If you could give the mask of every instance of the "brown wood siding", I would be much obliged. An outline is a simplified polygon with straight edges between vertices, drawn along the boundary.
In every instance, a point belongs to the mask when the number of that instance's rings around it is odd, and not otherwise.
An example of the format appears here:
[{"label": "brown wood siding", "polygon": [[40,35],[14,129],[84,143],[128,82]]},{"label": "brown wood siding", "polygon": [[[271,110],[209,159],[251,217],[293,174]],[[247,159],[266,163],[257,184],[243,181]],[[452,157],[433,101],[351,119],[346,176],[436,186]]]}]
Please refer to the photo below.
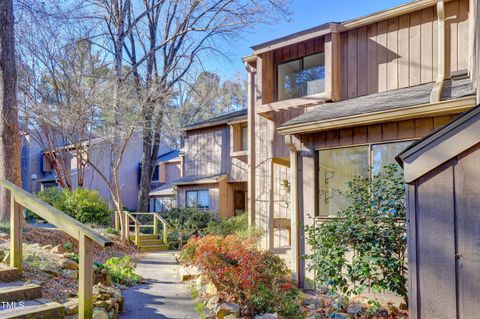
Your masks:
[{"label": "brown wood siding", "polygon": [[455,118],[455,115],[445,115],[447,116],[431,117],[379,124],[334,130],[299,136],[302,143],[309,149],[317,149],[352,145],[370,143],[384,142],[408,139],[421,138],[429,133]]},{"label": "brown wood siding", "polygon": [[410,318],[416,319],[452,318],[465,319],[477,319],[480,308],[478,301],[480,292],[480,242],[479,238],[480,222],[478,215],[480,208],[480,188],[478,184],[480,173],[478,166],[480,159],[480,143],[447,162],[434,169],[409,185],[408,192],[409,236],[408,248],[409,252],[410,304]]},{"label": "brown wood siding", "polygon": [[[437,35],[437,19],[436,8],[432,6],[428,8],[363,27],[345,32],[341,34],[342,43],[341,48],[341,95],[343,99],[431,82],[437,79],[437,54],[438,50]],[[446,61],[447,78],[451,72],[468,68],[468,0],[458,0],[445,3],[446,19]]]},{"label": "brown wood siding", "polygon": [[185,167],[184,176],[202,176],[226,173],[230,162],[229,130],[227,126],[218,126],[209,128],[198,130],[188,132],[185,142]]}]

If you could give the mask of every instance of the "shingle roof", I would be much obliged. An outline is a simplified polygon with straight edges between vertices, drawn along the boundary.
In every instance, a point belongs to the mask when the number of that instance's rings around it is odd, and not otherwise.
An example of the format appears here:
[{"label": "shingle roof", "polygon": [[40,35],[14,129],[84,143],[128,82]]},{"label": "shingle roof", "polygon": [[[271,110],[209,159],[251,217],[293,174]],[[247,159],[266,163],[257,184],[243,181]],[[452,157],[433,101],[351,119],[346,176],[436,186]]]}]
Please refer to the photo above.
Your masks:
[{"label": "shingle roof", "polygon": [[224,172],[219,174],[210,175],[194,176],[185,176],[178,179],[173,182],[174,185],[181,185],[196,184],[200,184],[215,183],[219,181],[223,178],[227,176]]},{"label": "shingle roof", "polygon": [[201,127],[205,127],[210,126],[224,124],[231,120],[241,117],[246,117],[247,115],[247,109],[242,109],[240,110],[231,112],[215,117],[205,120],[194,123],[188,126],[184,127],[185,130],[189,130]]},{"label": "shingle roof", "polygon": [[[411,106],[426,104],[430,103],[430,94],[435,83],[429,83],[400,89],[377,93],[332,103],[328,103],[321,105],[309,112],[294,118],[282,124],[280,127],[284,128],[289,126],[305,124],[357,115],[365,114]],[[462,79],[445,81],[442,93],[442,100],[446,100],[459,98],[475,94],[471,81],[467,78]]]},{"label": "shingle roof", "polygon": [[148,194],[151,196],[170,196],[175,194],[172,184],[168,183],[170,184],[165,184],[156,188],[152,189],[150,193]]},{"label": "shingle roof", "polygon": [[172,150],[157,157],[157,163],[165,162],[173,159],[179,156],[180,152],[180,150]]}]

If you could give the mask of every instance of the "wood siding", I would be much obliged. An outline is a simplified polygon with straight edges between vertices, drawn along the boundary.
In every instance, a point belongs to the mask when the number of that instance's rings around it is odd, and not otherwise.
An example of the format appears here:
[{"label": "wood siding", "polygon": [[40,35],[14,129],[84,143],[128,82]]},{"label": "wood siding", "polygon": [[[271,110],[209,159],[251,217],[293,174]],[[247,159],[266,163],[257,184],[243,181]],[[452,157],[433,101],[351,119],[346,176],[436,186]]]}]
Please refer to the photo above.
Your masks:
[{"label": "wood siding", "polygon": [[480,220],[477,215],[480,208],[480,189],[478,182],[480,175],[478,164],[480,160],[480,143],[476,146],[430,172],[409,185],[409,241],[410,315],[412,319],[448,318],[469,319],[477,318],[480,307],[478,302],[480,287],[480,236]]},{"label": "wood siding", "polygon": [[[430,7],[422,10],[348,31],[341,34],[341,95],[344,99],[436,81],[437,73],[437,56],[438,52],[437,15],[435,7]],[[468,0],[458,0],[445,3],[446,25],[446,78],[450,77],[451,72],[467,69],[469,56],[468,19]]]}]

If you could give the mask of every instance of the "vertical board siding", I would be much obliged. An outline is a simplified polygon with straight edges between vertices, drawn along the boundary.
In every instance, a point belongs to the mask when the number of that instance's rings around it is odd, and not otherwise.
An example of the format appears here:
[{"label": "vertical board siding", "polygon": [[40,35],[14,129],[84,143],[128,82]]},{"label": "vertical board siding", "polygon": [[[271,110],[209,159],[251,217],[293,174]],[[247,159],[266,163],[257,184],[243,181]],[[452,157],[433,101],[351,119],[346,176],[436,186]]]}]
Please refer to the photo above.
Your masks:
[{"label": "vertical board siding", "polygon": [[480,311],[479,295],[480,291],[480,219],[478,214],[480,211],[480,188],[478,182],[480,179],[480,171],[477,166],[480,161],[480,143],[460,156],[458,162],[455,166],[455,195],[456,201],[458,256],[457,262],[458,276],[457,282],[458,282],[459,299],[458,310],[459,318],[464,319],[472,319],[477,318]]},{"label": "vertical board siding", "polygon": [[317,149],[371,143],[375,143],[409,139],[420,138],[430,133],[435,129],[454,119],[456,115],[445,115],[447,116],[430,117],[413,120],[408,120],[384,123],[365,126],[361,126],[353,128],[347,128],[303,135],[299,137],[301,142],[305,145],[309,145],[308,148]]},{"label": "vertical board siding", "polygon": [[189,132],[185,140],[185,176],[202,176],[219,174],[225,172],[225,166],[229,156],[229,151],[230,151],[226,136],[229,132],[227,127],[221,126]]},{"label": "vertical board siding", "polygon": [[453,182],[454,176],[452,162],[447,164],[422,178],[418,180],[416,207],[416,254],[417,258],[415,267],[417,274],[418,289],[420,301],[419,318],[425,319],[444,318],[456,318],[456,309],[455,305],[456,295],[455,234],[454,195]]},{"label": "vertical board siding", "polygon": [[[432,6],[421,10],[341,33],[341,49],[340,74],[341,90],[343,99],[431,82],[436,80],[437,74],[438,36],[436,7]],[[447,78],[454,71],[468,69],[468,24],[468,0],[455,0],[446,2],[446,62]]]}]

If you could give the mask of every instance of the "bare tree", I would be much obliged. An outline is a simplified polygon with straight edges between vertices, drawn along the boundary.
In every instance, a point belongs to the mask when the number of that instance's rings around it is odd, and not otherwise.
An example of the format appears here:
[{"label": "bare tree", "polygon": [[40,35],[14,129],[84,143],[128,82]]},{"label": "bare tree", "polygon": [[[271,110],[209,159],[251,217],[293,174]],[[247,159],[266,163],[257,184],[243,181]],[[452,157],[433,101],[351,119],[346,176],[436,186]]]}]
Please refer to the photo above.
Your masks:
[{"label": "bare tree", "polygon": [[259,23],[268,23],[287,13],[287,0],[263,0],[257,1],[243,0],[208,0],[204,1],[178,0],[147,0],[141,10],[148,17],[144,23],[135,18],[135,7],[126,8],[127,30],[130,30],[126,39],[129,45],[125,50],[130,62],[130,71],[125,74],[134,76],[140,103],[142,107],[143,148],[140,184],[137,210],[144,211],[148,209],[149,195],[151,187],[151,180],[162,137],[162,128],[172,100],[175,96],[175,87],[186,78],[193,66],[203,58],[210,58],[213,53],[221,53],[217,48],[218,42],[235,39],[245,29]]},{"label": "bare tree", "polygon": [[[16,93],[16,73],[15,56],[14,33],[14,20],[12,0],[2,0],[0,3],[0,100],[1,104],[0,119],[0,179],[6,179],[18,185],[21,183],[20,152],[20,142],[18,122],[18,115]],[[10,199],[5,189],[1,187],[0,194],[0,221],[5,221],[9,220]]]}]

